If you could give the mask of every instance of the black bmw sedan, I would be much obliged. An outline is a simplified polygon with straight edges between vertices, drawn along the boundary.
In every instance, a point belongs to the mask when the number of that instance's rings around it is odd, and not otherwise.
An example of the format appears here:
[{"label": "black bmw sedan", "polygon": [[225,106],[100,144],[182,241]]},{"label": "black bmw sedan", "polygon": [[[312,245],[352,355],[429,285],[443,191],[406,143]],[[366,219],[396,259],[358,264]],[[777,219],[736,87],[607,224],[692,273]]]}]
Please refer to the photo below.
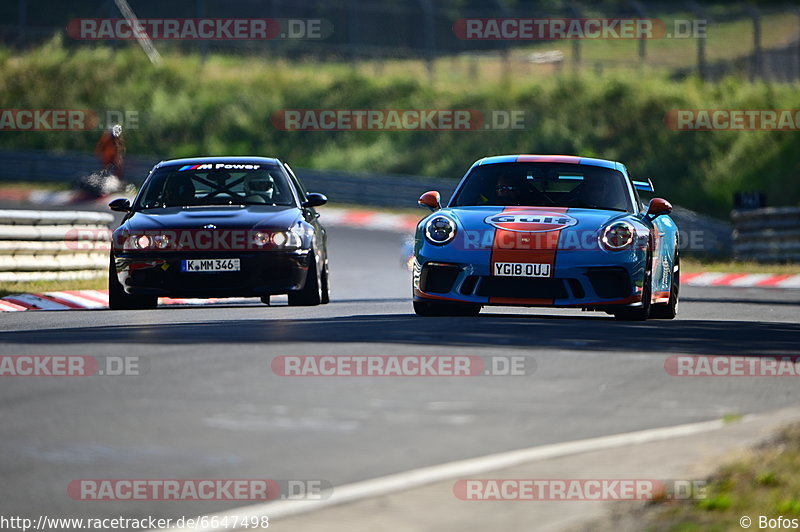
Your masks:
[{"label": "black bmw sedan", "polygon": [[154,308],[160,296],[184,298],[232,297],[260,297],[267,304],[271,295],[288,294],[289,304],[306,306],[329,303],[328,262],[325,231],[314,208],[327,202],[325,195],[307,192],[289,166],[277,159],[260,157],[207,157],[164,161],[154,167],[132,204],[126,199],[117,199],[109,205],[112,210],[126,212],[121,225],[113,232],[109,276],[109,304],[112,309]]}]

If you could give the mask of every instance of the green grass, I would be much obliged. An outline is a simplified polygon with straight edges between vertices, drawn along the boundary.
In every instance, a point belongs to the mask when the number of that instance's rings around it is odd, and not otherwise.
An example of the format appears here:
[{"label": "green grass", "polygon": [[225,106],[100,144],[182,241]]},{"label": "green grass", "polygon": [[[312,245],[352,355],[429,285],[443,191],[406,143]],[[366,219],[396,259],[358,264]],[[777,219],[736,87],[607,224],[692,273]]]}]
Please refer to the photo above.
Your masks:
[{"label": "green grass", "polygon": [[108,284],[107,277],[100,277],[96,279],[77,280],[69,281],[43,281],[21,282],[6,282],[0,283],[0,297],[3,297],[16,294],[35,293],[40,293],[50,291],[79,290],[86,290],[91,289],[104,290],[108,288]]},{"label": "green grass", "polygon": [[725,465],[710,477],[705,498],[690,502],[673,503],[665,502],[652,504],[641,515],[637,525],[637,530],[678,532],[691,531],[716,531],[744,530],[739,524],[741,516],[749,516],[752,521],[751,529],[759,529],[758,522],[759,516],[794,518],[800,518],[800,477],[796,473],[800,467],[800,424],[794,424],[784,429],[766,444],[748,453],[743,458]]}]

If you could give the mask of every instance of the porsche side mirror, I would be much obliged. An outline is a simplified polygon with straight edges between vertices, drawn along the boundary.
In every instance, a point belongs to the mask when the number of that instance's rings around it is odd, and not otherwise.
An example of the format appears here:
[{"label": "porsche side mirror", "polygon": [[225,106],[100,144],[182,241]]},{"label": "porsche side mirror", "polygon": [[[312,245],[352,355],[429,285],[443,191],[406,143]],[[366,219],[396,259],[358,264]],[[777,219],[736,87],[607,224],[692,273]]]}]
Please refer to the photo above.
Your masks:
[{"label": "porsche side mirror", "polygon": [[668,214],[672,211],[672,205],[667,200],[660,198],[653,198],[650,202],[648,207],[647,214],[653,218],[663,215]]},{"label": "porsche side mirror", "polygon": [[124,212],[131,212],[131,205],[129,200],[125,198],[119,198],[114,200],[108,204],[109,208],[113,211]]},{"label": "porsche side mirror", "polygon": [[436,211],[441,209],[441,199],[439,191],[429,191],[420,196],[418,201],[418,205],[428,207],[432,211]]},{"label": "porsche side mirror", "polygon": [[326,196],[322,194],[318,193],[308,193],[306,199],[301,205],[306,208],[317,207],[326,204],[328,200]]}]

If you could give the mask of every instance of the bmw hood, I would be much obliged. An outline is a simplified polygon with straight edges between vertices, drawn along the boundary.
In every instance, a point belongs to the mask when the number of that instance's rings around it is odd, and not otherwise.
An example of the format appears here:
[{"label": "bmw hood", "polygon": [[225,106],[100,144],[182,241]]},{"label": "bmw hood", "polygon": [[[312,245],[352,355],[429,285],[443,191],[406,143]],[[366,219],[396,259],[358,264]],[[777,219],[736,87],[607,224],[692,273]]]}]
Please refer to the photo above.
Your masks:
[{"label": "bmw hood", "polygon": [[135,212],[130,218],[123,223],[122,228],[133,232],[159,230],[182,229],[200,229],[210,224],[219,229],[290,229],[293,225],[303,222],[300,210],[294,207],[272,206],[221,207],[186,208],[176,207],[153,209]]}]

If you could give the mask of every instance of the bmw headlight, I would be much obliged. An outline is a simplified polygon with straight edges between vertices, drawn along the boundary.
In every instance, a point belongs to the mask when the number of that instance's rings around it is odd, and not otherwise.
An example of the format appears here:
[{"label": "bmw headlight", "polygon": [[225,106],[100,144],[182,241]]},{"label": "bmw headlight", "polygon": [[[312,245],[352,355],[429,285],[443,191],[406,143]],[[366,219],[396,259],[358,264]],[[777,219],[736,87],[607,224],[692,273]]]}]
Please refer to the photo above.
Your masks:
[{"label": "bmw headlight", "polygon": [[123,244],[123,250],[129,251],[130,250],[137,250],[148,249],[152,244],[152,240],[148,235],[142,234],[133,234],[126,238]]},{"label": "bmw headlight", "polygon": [[448,243],[455,237],[456,231],[456,222],[447,216],[437,215],[432,217],[425,223],[424,230],[426,239],[431,243],[437,245],[443,245]]},{"label": "bmw headlight", "polygon": [[600,243],[606,249],[612,251],[618,251],[628,248],[634,241],[636,234],[635,229],[632,224],[624,221],[617,221],[605,227],[600,237]]},{"label": "bmw headlight", "polygon": [[272,233],[272,242],[277,247],[286,249],[293,248],[300,248],[303,244],[301,235],[293,230],[288,231],[283,231]]},{"label": "bmw headlight", "polygon": [[152,244],[155,248],[160,249],[165,249],[169,247],[171,243],[170,235],[164,234],[159,234],[152,237]]}]

